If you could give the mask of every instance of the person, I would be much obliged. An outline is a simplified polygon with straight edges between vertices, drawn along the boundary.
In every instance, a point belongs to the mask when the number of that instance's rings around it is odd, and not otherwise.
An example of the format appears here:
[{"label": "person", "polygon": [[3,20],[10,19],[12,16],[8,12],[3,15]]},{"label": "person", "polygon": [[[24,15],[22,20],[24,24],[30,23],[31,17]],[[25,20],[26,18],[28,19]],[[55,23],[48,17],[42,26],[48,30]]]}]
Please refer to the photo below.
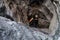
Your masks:
[{"label": "person", "polygon": [[31,17],[33,18],[31,18],[29,23],[31,27],[35,27],[36,29],[38,26],[38,15],[36,14]]}]

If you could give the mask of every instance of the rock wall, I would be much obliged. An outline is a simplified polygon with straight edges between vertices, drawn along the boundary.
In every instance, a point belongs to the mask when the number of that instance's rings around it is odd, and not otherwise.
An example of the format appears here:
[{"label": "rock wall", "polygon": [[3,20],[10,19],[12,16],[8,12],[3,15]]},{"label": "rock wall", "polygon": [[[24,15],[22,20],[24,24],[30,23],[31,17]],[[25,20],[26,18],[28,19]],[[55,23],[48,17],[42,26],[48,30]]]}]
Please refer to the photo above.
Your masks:
[{"label": "rock wall", "polygon": [[19,24],[13,21],[12,21],[9,19],[2,17],[0,17],[0,40],[48,40],[46,39],[51,40],[53,39],[49,36],[41,32],[36,30],[36,29],[29,28],[29,27],[21,23],[19,23]]}]

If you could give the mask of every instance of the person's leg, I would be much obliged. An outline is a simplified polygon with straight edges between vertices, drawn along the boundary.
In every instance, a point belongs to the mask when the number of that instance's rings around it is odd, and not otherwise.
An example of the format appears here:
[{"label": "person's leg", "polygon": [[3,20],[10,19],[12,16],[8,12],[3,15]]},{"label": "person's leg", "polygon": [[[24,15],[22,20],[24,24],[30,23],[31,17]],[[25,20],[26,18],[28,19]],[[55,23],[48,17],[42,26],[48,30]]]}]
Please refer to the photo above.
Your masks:
[{"label": "person's leg", "polygon": [[34,23],[34,24],[37,29],[38,25],[38,20],[35,20]]}]

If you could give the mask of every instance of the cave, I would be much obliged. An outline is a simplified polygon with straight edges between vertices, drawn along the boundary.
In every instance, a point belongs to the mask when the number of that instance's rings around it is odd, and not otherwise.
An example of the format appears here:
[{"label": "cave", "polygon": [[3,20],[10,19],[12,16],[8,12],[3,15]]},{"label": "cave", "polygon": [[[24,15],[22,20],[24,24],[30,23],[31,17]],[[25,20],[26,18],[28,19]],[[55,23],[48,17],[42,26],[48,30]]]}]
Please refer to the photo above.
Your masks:
[{"label": "cave", "polygon": [[[12,16],[14,18],[14,21],[16,21],[18,23],[21,22],[29,26],[29,27],[31,27],[31,28],[37,28],[38,30],[42,31],[42,32],[47,33],[53,35],[57,28],[56,26],[57,26],[57,15],[56,15],[56,12],[54,12],[55,11],[54,5],[48,2],[51,2],[51,0],[48,1],[46,0],[45,2],[44,0],[41,1],[41,0],[39,1],[39,0],[26,0],[25,2],[24,0],[20,1],[18,0],[18,1],[16,0],[17,3],[15,3],[12,1],[13,6],[11,6],[12,9],[10,9],[12,11],[12,14],[13,16]],[[8,0],[7,3],[5,5],[7,4],[9,8],[10,8],[9,6],[9,4],[11,1],[9,2]],[[50,4],[52,5],[50,6]],[[17,9],[17,7],[19,8]],[[51,8],[51,9],[48,8]],[[17,4],[19,4],[17,5]],[[6,7],[8,7],[6,6]],[[52,10],[51,10],[52,9]],[[23,16],[22,16],[23,15]]]},{"label": "cave", "polygon": [[[40,10],[39,9],[38,7],[31,7],[30,5],[31,9],[29,9],[27,14],[29,25],[29,26],[37,28],[49,28],[50,22],[53,17],[53,15],[49,10],[49,9],[44,6],[40,6]],[[41,8],[42,8],[44,9],[42,10]],[[41,10],[43,11],[39,11]],[[43,12],[44,11],[46,12]]]}]

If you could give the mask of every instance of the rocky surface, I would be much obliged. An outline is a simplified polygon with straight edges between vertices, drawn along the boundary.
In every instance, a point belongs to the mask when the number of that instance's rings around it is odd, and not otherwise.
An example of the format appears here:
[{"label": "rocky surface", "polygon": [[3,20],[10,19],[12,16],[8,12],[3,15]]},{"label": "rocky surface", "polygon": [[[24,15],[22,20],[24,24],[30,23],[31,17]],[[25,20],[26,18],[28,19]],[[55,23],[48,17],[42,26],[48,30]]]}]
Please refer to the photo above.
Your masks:
[{"label": "rocky surface", "polygon": [[55,4],[58,17],[57,19],[59,23],[58,25],[58,29],[56,31],[55,35],[53,37],[54,40],[60,40],[60,0],[57,0],[58,3]]},{"label": "rocky surface", "polygon": [[53,39],[47,35],[43,33],[30,28],[27,26],[21,23],[19,23],[19,24],[6,18],[2,17],[0,17],[0,40],[46,40],[48,37],[49,40]]}]

